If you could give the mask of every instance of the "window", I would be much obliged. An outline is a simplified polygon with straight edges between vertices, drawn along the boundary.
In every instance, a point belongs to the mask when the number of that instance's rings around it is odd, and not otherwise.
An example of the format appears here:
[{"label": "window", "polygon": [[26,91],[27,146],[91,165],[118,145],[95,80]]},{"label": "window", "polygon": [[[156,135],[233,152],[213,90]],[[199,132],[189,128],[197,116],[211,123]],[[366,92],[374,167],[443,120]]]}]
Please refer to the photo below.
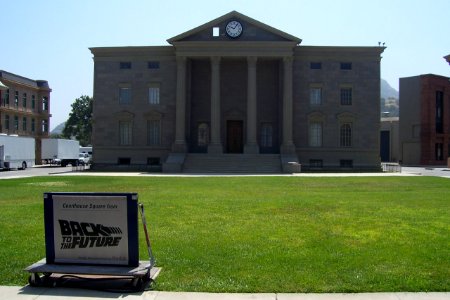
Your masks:
[{"label": "window", "polygon": [[340,160],[340,167],[343,168],[347,168],[345,169],[352,168],[353,168],[353,160]]},{"label": "window", "polygon": [[309,128],[309,146],[312,147],[321,147],[322,145],[322,123],[316,122],[312,122],[314,123],[310,123]]},{"label": "window", "polygon": [[120,137],[119,140],[119,144],[123,146],[130,145],[132,144],[132,126],[130,121],[120,121],[119,124],[119,133]]},{"label": "window", "polygon": [[265,123],[267,124],[262,124],[261,131],[261,145],[259,146],[263,147],[268,148],[273,146],[273,128],[272,124]]},{"label": "window", "polygon": [[31,122],[31,132],[34,133],[35,131],[35,119],[32,119]]},{"label": "window", "polygon": [[19,93],[20,92],[16,91],[15,92],[14,104],[15,108],[18,108],[19,98]]},{"label": "window", "polygon": [[340,65],[340,69],[343,70],[352,70],[352,63],[350,62],[341,62]]},{"label": "window", "polygon": [[158,157],[148,157],[147,160],[147,165],[154,166],[159,166],[160,164],[160,158]]},{"label": "window", "polygon": [[159,120],[149,120],[147,121],[148,139],[148,145],[151,146],[157,146],[161,145],[161,121]]},{"label": "window", "polygon": [[132,65],[131,62],[120,62],[120,69],[131,69]]},{"label": "window", "polygon": [[218,27],[213,27],[213,29],[212,33],[213,37],[219,37],[220,35],[220,28]]},{"label": "window", "polygon": [[343,147],[351,147],[352,145],[352,125],[349,123],[345,123],[341,125],[340,130],[340,146]]},{"label": "window", "polygon": [[22,122],[22,129],[23,131],[27,131],[27,118],[25,117],[23,117]]},{"label": "window", "polygon": [[4,106],[9,106],[9,89],[7,89],[5,93],[4,100]]},{"label": "window", "polygon": [[17,131],[19,130],[19,120],[18,116],[14,116],[14,130]]},{"label": "window", "polygon": [[198,126],[198,133],[197,142],[198,146],[204,147],[208,145],[209,143],[209,125],[206,123],[200,123]]},{"label": "window", "polygon": [[9,130],[10,128],[10,124],[9,126],[10,120],[10,119],[9,115],[5,115],[5,123],[4,125],[6,130]]},{"label": "window", "polygon": [[310,104],[313,105],[321,105],[322,103],[322,88],[318,87],[311,87],[310,90]]},{"label": "window", "polygon": [[151,84],[151,85],[148,90],[148,98],[149,104],[160,104],[160,89],[159,84]]},{"label": "window", "polygon": [[48,97],[46,96],[44,96],[42,100],[42,110],[44,111],[48,111],[49,104],[48,101]]},{"label": "window", "polygon": [[319,169],[323,168],[323,160],[319,159],[310,159],[309,161],[310,169]]},{"label": "window", "polygon": [[32,95],[31,100],[31,107],[33,111],[35,108],[35,95]]},{"label": "window", "polygon": [[435,160],[440,161],[444,160],[443,151],[443,144],[441,143],[436,143],[435,146]]},{"label": "window", "polygon": [[118,164],[121,165],[130,165],[131,163],[131,158],[119,157],[118,160]]},{"label": "window", "polygon": [[42,125],[41,123],[42,127],[42,133],[47,133],[48,131],[48,120],[42,120]]},{"label": "window", "polygon": [[130,104],[131,102],[131,88],[129,87],[120,87],[119,90],[119,103],[122,104]]},{"label": "window", "polygon": [[23,93],[22,103],[22,107],[25,108],[27,107],[27,94],[25,93]]},{"label": "window", "polygon": [[322,69],[322,63],[320,62],[311,62],[310,65],[310,69]]},{"label": "window", "polygon": [[352,88],[348,87],[344,87],[346,88],[341,88],[340,93],[341,106],[342,105],[352,105]]},{"label": "window", "polygon": [[159,61],[149,61],[148,64],[148,69],[158,69],[160,68],[160,64]]},{"label": "window", "polygon": [[436,91],[436,113],[435,117],[436,133],[443,133],[444,124],[443,115],[443,108],[444,110],[443,104],[444,106],[443,99],[443,92],[441,91]]}]

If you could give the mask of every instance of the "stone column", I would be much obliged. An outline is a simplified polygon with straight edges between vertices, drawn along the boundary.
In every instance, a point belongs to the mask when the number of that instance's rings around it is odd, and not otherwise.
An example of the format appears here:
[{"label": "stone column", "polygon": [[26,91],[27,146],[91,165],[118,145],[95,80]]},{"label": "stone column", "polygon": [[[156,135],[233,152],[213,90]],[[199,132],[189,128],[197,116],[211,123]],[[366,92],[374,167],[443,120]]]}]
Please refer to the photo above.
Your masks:
[{"label": "stone column", "polygon": [[177,57],[177,74],[176,97],[176,117],[175,140],[172,149],[173,152],[183,153],[187,151],[186,140],[185,138],[186,134],[185,130],[186,114],[186,57]]},{"label": "stone column", "polygon": [[221,123],[220,116],[221,118],[220,99],[220,57],[211,57],[211,137],[210,144],[208,147],[208,153],[223,153],[223,148],[222,146],[220,133],[221,131]]},{"label": "stone column", "polygon": [[246,143],[244,147],[244,153],[249,153],[254,154],[259,153],[259,148],[257,144],[257,89],[256,82],[257,84],[256,75],[256,71],[257,57],[248,57],[247,60],[248,64],[247,99],[247,138]]},{"label": "stone column", "polygon": [[295,147],[293,141],[293,103],[292,94],[293,86],[292,82],[293,74],[292,76],[293,68],[293,57],[284,57],[283,60],[283,124],[283,139],[280,151],[283,154],[295,153]]}]

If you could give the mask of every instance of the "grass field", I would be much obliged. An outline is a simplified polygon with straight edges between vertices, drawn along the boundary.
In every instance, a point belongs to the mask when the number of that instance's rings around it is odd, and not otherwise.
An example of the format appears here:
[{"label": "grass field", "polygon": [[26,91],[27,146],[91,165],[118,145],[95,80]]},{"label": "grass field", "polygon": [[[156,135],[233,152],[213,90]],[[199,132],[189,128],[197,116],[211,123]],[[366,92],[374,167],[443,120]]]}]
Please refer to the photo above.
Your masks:
[{"label": "grass field", "polygon": [[[22,270],[27,266],[45,257],[42,193],[63,191],[80,192],[137,192],[146,209],[146,215],[157,263],[163,269],[157,280],[156,289],[176,291],[240,292],[363,292],[386,291],[450,291],[450,179],[430,177],[353,177],[341,178],[246,177],[168,178],[156,177],[38,177],[23,179],[0,180],[0,285],[25,285],[28,274]],[[146,258],[145,241],[141,228],[140,251],[141,260]]]}]

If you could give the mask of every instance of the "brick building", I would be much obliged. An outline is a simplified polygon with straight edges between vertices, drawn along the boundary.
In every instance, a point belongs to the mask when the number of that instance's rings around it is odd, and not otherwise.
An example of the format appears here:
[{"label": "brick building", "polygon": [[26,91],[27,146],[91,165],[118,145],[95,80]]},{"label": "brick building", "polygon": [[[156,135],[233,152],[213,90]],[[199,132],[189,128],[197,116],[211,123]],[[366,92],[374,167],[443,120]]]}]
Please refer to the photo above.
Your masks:
[{"label": "brick building", "polygon": [[354,47],[300,46],[300,39],[234,11],[207,23],[169,39],[169,46],[117,47],[90,48],[94,58],[93,153],[94,168],[117,168],[150,169],[161,164],[163,171],[206,172],[288,172],[297,170],[300,163],[303,170],[380,170],[379,143],[380,117],[379,109],[380,93],[380,59],[385,47]]},{"label": "brick building", "polygon": [[51,90],[46,80],[34,80],[11,73],[6,71],[0,70],[0,133],[5,134],[16,134],[20,136],[28,136],[36,138],[36,158],[41,158],[40,140],[49,136],[50,116],[50,96]]},{"label": "brick building", "polygon": [[431,74],[417,76],[404,78],[400,78],[400,127],[399,131],[401,151],[400,151],[402,163],[408,165],[445,165],[450,154],[450,78]]}]

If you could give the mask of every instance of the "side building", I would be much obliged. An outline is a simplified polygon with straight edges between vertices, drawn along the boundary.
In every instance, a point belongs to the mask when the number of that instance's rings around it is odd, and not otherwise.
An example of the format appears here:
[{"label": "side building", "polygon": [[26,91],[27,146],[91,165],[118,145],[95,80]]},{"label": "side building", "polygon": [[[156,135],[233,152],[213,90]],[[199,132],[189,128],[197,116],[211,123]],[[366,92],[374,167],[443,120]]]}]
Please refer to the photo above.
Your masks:
[{"label": "side building", "polygon": [[36,140],[36,158],[41,158],[41,139],[49,137],[50,116],[50,96],[51,90],[47,81],[43,80],[34,80],[5,71],[0,70],[0,133],[4,134],[34,137]]},{"label": "side building", "polygon": [[94,58],[93,154],[94,168],[151,169],[160,165],[165,172],[237,172],[287,172],[303,170],[380,170],[380,136],[380,59],[385,47],[354,47],[300,46],[300,39],[234,11],[207,23],[169,39],[169,46],[117,47],[90,48]]},{"label": "side building", "polygon": [[450,154],[450,78],[443,76],[428,74],[417,76],[404,78],[400,78],[400,119],[399,134],[401,162],[405,165],[445,165]]}]

